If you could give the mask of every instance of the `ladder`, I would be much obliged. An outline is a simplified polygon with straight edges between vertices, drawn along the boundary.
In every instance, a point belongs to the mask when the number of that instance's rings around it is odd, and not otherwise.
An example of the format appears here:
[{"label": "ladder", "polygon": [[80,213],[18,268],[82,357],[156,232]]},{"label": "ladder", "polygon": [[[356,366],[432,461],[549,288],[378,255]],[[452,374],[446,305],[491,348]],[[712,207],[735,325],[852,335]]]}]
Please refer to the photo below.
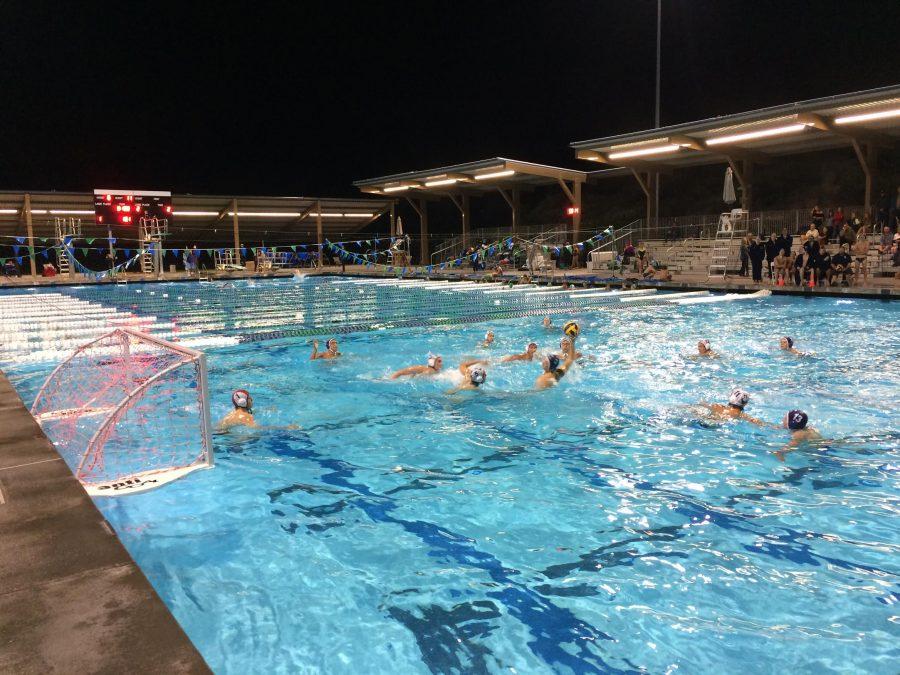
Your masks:
[{"label": "ladder", "polygon": [[71,273],[70,257],[71,253],[69,248],[66,244],[67,238],[70,242],[82,235],[82,226],[81,219],[71,218],[55,218],[55,231],[58,248],[57,258],[58,274],[69,276]]},{"label": "ladder", "polygon": [[163,257],[162,246],[164,237],[168,234],[168,220],[155,217],[143,217],[140,221],[140,236],[142,251],[140,258],[141,270],[142,274],[155,274],[161,279],[163,270]]},{"label": "ladder", "polygon": [[737,229],[747,223],[749,214],[739,209],[735,209],[731,212],[721,214],[712,247],[708,269],[708,279],[715,277],[723,280],[727,278],[728,264],[731,257],[735,234],[740,239],[746,231],[745,229]]}]

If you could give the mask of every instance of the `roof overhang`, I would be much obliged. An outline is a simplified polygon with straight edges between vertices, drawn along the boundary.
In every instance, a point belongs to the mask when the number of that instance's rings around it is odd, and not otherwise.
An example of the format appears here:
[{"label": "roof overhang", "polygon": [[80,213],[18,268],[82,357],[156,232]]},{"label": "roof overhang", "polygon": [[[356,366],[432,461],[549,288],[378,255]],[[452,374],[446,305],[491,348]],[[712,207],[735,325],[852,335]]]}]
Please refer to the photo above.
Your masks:
[{"label": "roof overhang", "polygon": [[[217,223],[230,225],[235,212],[232,205],[236,201],[238,218],[242,232],[250,235],[255,228],[284,233],[313,231],[320,212],[324,234],[358,232],[388,211],[395,200],[387,198],[341,198],[187,195],[172,195],[173,212],[169,224],[170,233],[181,226],[196,232],[205,226],[214,229]],[[32,219],[35,231],[43,236],[54,231],[55,219],[67,217],[81,218],[87,227],[94,227],[94,194],[86,192],[48,192],[2,191],[0,195],[0,234],[21,234],[24,220],[25,193],[30,194]]]},{"label": "roof overhang", "polygon": [[571,169],[550,166],[498,157],[478,161],[418,171],[413,171],[357,181],[352,183],[363,192],[395,197],[417,197],[429,194],[440,195],[450,193],[469,192],[482,193],[502,188],[529,187],[558,184],[560,180],[584,183],[587,178],[587,172]]},{"label": "roof overhang", "polygon": [[891,147],[900,137],[900,85],[850,94],[805,101],[673,126],[571,143],[578,158],[612,167],[655,170],[725,162],[731,159],[746,159],[764,162],[771,156],[802,153],[848,146],[855,141]]}]

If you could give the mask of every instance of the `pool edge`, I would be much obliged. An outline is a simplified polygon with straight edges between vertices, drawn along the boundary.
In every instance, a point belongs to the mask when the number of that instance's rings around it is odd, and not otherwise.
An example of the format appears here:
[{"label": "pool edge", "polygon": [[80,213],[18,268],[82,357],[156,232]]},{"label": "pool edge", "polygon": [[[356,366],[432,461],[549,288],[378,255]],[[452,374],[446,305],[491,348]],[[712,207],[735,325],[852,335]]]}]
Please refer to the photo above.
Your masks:
[{"label": "pool edge", "polygon": [[210,668],[34,419],[5,375],[0,369],[0,567],[4,581],[0,593],[0,672],[153,672],[210,673]]}]

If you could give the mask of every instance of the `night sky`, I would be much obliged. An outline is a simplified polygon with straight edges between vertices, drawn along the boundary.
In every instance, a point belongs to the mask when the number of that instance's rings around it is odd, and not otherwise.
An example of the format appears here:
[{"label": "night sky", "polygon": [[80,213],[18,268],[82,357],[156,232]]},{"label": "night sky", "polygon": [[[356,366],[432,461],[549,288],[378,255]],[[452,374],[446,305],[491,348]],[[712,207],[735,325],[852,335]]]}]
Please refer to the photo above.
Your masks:
[{"label": "night sky", "polygon": [[[568,142],[646,128],[653,123],[656,4],[655,0],[507,2],[338,2],[149,4],[147,9],[120,3],[0,2],[0,189],[90,189],[101,186],[170,189],[178,193],[356,195],[352,180],[500,155],[532,161],[578,166]],[[799,100],[889,85],[900,82],[900,2],[825,2],[664,0],[662,122],[669,124]]]}]

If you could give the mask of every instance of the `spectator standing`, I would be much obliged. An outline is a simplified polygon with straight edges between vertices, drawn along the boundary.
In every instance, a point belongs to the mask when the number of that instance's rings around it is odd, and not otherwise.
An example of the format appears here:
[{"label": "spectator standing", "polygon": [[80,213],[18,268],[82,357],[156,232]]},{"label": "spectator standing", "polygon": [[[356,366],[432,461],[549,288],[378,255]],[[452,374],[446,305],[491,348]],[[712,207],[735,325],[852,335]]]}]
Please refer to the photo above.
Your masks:
[{"label": "spectator standing", "polygon": [[876,227],[882,227],[888,224],[889,215],[891,208],[891,200],[886,191],[882,190],[880,193],[876,210]]},{"label": "spectator standing", "polygon": [[823,227],[825,218],[825,214],[818,204],[814,206],[811,212],[811,218],[812,224],[816,230],[821,230]]},{"label": "spectator standing", "polygon": [[805,270],[805,250],[801,249],[794,259],[793,266],[794,285],[801,286]]},{"label": "spectator standing", "polygon": [[749,245],[751,239],[749,235],[745,235],[741,241],[739,256],[741,265],[739,275],[746,277],[748,273],[749,257]]},{"label": "spectator standing", "polygon": [[838,206],[834,214],[834,228],[832,232],[832,239],[837,241],[839,234],[842,229],[845,222],[845,219],[842,207]]},{"label": "spectator standing", "polygon": [[818,262],[818,267],[817,271],[818,277],[817,281],[819,285],[829,286],[831,277],[832,257],[826,247],[822,247]]},{"label": "spectator standing", "polygon": [[820,265],[820,259],[821,255],[818,240],[815,238],[809,238],[803,245],[805,253],[805,269],[806,275],[803,280],[808,279],[813,286],[816,281],[816,275]]},{"label": "spectator standing", "polygon": [[783,250],[786,256],[790,256],[792,252],[793,240],[793,236],[788,233],[788,228],[783,226],[781,235],[778,239],[780,249]]},{"label": "spectator standing", "polygon": [[752,280],[757,283],[762,281],[762,265],[766,252],[764,244],[756,240],[756,236],[750,235],[750,242],[748,246],[748,253],[752,269]]},{"label": "spectator standing", "polygon": [[765,244],[766,266],[770,280],[774,281],[775,279],[774,271],[773,267],[780,248],[774,232],[772,232]]},{"label": "spectator standing", "polygon": [[857,233],[856,242],[851,248],[855,264],[854,277],[854,285],[857,285],[861,276],[865,283],[868,277],[868,268],[867,261],[869,249],[869,244],[865,226],[862,226]]}]

